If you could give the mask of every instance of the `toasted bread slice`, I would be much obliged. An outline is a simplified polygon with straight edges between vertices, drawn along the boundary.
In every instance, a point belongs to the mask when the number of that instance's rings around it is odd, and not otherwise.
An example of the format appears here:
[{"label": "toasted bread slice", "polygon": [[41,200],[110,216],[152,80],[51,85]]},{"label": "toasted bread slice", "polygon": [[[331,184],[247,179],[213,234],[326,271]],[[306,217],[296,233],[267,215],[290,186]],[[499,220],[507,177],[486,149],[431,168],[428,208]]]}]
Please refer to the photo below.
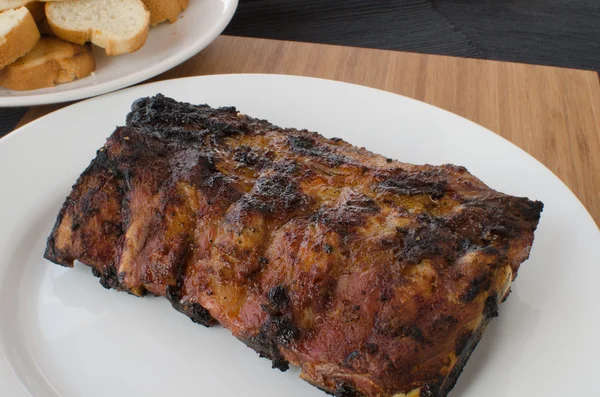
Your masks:
[{"label": "toasted bread slice", "polygon": [[28,5],[28,4],[34,2],[31,0],[0,0],[0,11],[4,11],[14,9],[20,8],[20,7]]},{"label": "toasted bread slice", "polygon": [[155,26],[164,21],[168,20],[172,23],[176,22],[179,15],[182,12],[188,7],[189,0],[142,0],[150,13],[150,25]]},{"label": "toasted bread slice", "polygon": [[23,6],[27,7],[35,21],[41,34],[44,34],[43,27],[45,23],[47,27],[45,12],[45,1],[63,1],[61,0],[44,0],[40,1],[26,0],[0,0],[0,12],[8,10],[13,9],[19,8]]},{"label": "toasted bread slice", "polygon": [[64,41],[54,37],[42,37],[30,52],[0,71],[0,86],[16,90],[28,90],[51,87],[56,84],[68,82],[90,75],[95,69],[95,61],[89,44],[83,46]]},{"label": "toasted bread slice", "polygon": [[0,13],[0,69],[13,62],[30,51],[39,40],[40,34],[32,15],[26,7],[22,7],[15,10],[10,10]]},{"label": "toasted bread slice", "polygon": [[[31,7],[39,7],[34,4],[39,3],[40,2],[33,0],[0,0],[0,11],[4,11],[12,9],[16,9],[26,5],[34,15],[33,14],[35,20],[38,15],[34,14],[36,11],[32,11]],[[40,0],[44,2],[57,1],[65,1],[63,0]],[[41,5],[43,9],[43,2]]]},{"label": "toasted bread slice", "polygon": [[107,55],[114,55],[136,51],[143,46],[147,38],[150,18],[150,14],[141,0],[67,0],[65,1],[47,3],[45,8],[48,22],[53,32],[59,37],[65,40],[82,45],[87,42],[91,42],[105,49]]},{"label": "toasted bread slice", "polygon": [[25,0],[0,0],[0,12],[6,10],[19,8],[23,6],[27,7],[32,15],[35,21],[38,25],[38,29],[40,29],[40,24],[46,19],[44,7],[45,7],[45,1],[62,1],[60,0],[45,0],[41,1]]}]

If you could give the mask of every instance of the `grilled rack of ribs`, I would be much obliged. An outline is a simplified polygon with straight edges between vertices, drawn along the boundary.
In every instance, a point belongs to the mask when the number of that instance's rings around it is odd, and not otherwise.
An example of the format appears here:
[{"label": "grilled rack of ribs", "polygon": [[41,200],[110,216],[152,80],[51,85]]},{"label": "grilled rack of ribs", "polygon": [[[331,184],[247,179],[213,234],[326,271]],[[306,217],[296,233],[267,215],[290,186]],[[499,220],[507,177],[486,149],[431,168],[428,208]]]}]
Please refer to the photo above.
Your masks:
[{"label": "grilled rack of ribs", "polygon": [[232,107],[214,109],[206,105],[194,106],[159,95],[135,101],[125,126],[116,129],[81,176],[63,206],[48,241],[45,258],[60,265],[73,266],[75,259],[91,267],[103,286],[142,296],[145,292],[166,297],[176,309],[203,325],[221,324],[239,339],[272,361],[274,367],[285,371],[290,363],[302,367],[302,378],[324,391],[340,397],[359,396],[443,397],[450,391],[490,319],[497,315],[498,305],[507,295],[521,263],[528,258],[543,204],[493,191],[461,166],[410,165],[382,157],[338,139],[328,139],[311,131],[283,128],[241,114]]}]

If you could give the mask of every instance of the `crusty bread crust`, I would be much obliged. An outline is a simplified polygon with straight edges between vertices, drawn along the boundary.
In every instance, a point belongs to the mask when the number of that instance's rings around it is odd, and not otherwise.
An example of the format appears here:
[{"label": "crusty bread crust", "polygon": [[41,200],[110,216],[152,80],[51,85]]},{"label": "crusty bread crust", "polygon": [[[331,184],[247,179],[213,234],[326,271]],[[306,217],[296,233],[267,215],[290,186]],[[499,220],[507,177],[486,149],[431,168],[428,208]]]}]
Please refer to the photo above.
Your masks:
[{"label": "crusty bread crust", "polygon": [[[27,6],[31,10],[30,6],[36,7],[34,4],[41,2],[62,1],[65,0],[38,0],[40,1],[34,0],[0,0],[0,11],[3,11],[11,9],[15,9],[19,8],[23,6]],[[34,18],[37,22],[37,17],[34,13]],[[41,7],[43,9],[43,2]],[[33,15],[33,10],[32,13]]]},{"label": "crusty bread crust", "polygon": [[54,37],[42,37],[34,49],[27,55],[0,71],[0,86],[16,90],[30,90],[54,86],[55,84],[66,83],[90,75],[95,69],[95,61],[89,44],[82,46],[64,41]]},{"label": "crusty bread crust", "polygon": [[176,22],[179,15],[182,12],[188,7],[189,0],[142,0],[147,8],[150,12],[150,25],[155,26],[158,24],[167,20],[172,23]]},{"label": "crusty bread crust", "polygon": [[[88,31],[77,31],[63,28],[54,23],[51,18],[47,17],[47,21],[50,28],[54,34],[58,37],[62,39],[76,44],[83,45],[87,42],[91,41],[92,32]],[[48,10],[49,4],[46,5],[46,10]],[[48,13],[48,11],[45,12]]]},{"label": "crusty bread crust", "polygon": [[19,8],[26,5],[31,2],[33,1],[31,0],[0,0],[0,12],[2,11]]},{"label": "crusty bread crust", "polygon": [[56,36],[64,40],[81,45],[90,42],[105,49],[107,55],[117,55],[136,51],[142,47],[147,39],[150,20],[150,14],[145,8],[144,23],[144,28],[138,32],[135,36],[125,39],[117,37],[109,32],[102,31],[92,28],[85,30],[73,30],[61,25],[59,20],[55,19],[52,10],[52,3],[47,3],[45,7],[48,24]]},{"label": "crusty bread crust", "polygon": [[4,42],[0,46],[0,69],[13,62],[30,51],[33,48],[40,38],[40,34],[34,19],[29,11],[26,9],[26,14],[22,21],[7,33],[4,37]]}]

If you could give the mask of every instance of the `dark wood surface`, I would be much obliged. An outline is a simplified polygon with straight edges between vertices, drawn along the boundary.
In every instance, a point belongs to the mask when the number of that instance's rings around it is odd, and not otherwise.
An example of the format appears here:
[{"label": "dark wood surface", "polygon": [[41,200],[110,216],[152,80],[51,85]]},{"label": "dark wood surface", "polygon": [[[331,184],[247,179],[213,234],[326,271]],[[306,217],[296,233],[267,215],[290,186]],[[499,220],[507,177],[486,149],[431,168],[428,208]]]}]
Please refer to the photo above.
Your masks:
[{"label": "dark wood surface", "polygon": [[240,0],[239,8],[225,33],[235,35],[321,43],[461,56],[557,66],[600,71],[600,1],[595,0],[400,0]]},{"label": "dark wood surface", "polygon": [[[197,56],[153,80],[158,80],[199,75],[231,73],[277,73],[318,77],[349,82],[386,90],[414,98],[448,110],[474,121],[506,138],[534,156],[563,180],[575,193],[600,225],[600,82],[595,72],[550,67],[391,51],[222,36]],[[32,108],[26,115],[21,125],[60,107],[54,106]]]}]

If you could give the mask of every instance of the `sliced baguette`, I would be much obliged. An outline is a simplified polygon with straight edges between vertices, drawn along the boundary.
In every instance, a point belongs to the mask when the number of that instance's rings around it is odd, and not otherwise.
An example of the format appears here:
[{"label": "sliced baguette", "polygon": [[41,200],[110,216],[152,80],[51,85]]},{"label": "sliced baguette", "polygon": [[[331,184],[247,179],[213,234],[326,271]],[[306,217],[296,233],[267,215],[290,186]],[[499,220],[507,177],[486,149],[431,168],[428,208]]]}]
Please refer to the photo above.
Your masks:
[{"label": "sliced baguette", "polygon": [[141,0],[65,0],[67,1],[51,2],[46,4],[45,9],[48,22],[53,32],[59,37],[65,40],[82,45],[87,42],[91,42],[105,49],[107,55],[116,55],[135,51],[142,47],[147,38],[150,19],[150,15]]},{"label": "sliced baguette", "polygon": [[95,69],[95,61],[89,45],[82,46],[64,41],[54,37],[42,37],[31,51],[26,55],[20,58],[0,71],[0,86],[16,90],[30,90],[54,86],[56,84],[68,82],[90,75]]},{"label": "sliced baguette", "polygon": [[[23,6],[28,6],[28,9],[31,4],[37,3],[39,2],[32,0],[0,0],[0,11],[2,11],[19,8]],[[40,0],[45,2],[54,1],[65,1],[63,0]],[[36,15],[34,15],[35,19]]]},{"label": "sliced baguette", "polygon": [[40,34],[32,15],[26,7],[22,7],[15,10],[10,10],[0,13],[0,69],[13,62],[30,51],[40,39]]},{"label": "sliced baguette", "polygon": [[[44,24],[46,20],[45,11],[45,2],[40,1],[24,0],[0,0],[0,12],[6,10],[19,8],[23,6],[27,7],[35,21],[41,34],[45,34],[42,30]],[[45,1],[61,1],[59,0],[42,0]]]},{"label": "sliced baguette", "polygon": [[20,8],[20,7],[28,5],[28,4],[34,2],[31,0],[0,0],[0,11],[4,11],[14,9]]},{"label": "sliced baguette", "polygon": [[168,20],[172,23],[176,22],[179,15],[182,12],[188,7],[189,0],[142,0],[150,13],[150,25],[155,26],[164,21]]}]

